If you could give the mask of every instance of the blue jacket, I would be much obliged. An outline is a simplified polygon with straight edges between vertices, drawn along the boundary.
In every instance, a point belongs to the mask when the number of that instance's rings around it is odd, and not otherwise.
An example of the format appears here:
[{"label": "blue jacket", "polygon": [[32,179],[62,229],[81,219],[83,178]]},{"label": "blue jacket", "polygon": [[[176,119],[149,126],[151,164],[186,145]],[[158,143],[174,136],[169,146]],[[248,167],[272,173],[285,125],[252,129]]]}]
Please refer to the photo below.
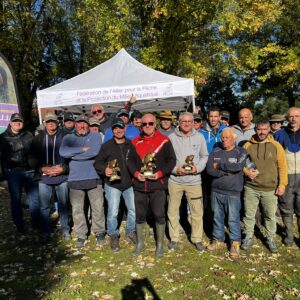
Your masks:
[{"label": "blue jacket", "polygon": [[274,139],[280,143],[283,147],[283,148],[288,150],[290,152],[295,153],[300,151],[300,130],[299,130],[296,132],[291,131],[288,127],[286,127],[281,129],[274,134]]},{"label": "blue jacket", "polygon": [[[70,158],[71,160],[69,164],[69,176],[68,181],[78,181],[94,179],[100,179],[94,167],[95,156],[99,153],[101,146],[101,139],[99,133],[95,132],[90,132],[84,136],[80,136],[75,133],[66,135],[63,140],[59,152],[61,156],[66,158]],[[84,152],[83,149],[85,147],[91,147],[88,151]]]},{"label": "blue jacket", "polygon": [[200,129],[200,131],[204,136],[207,145],[207,149],[209,154],[212,152],[213,148],[217,146],[216,144],[221,141],[221,133],[223,130],[224,129],[228,127],[223,124],[220,124],[220,125],[216,134],[216,136],[213,132],[211,128],[207,122],[204,127]]},{"label": "blue jacket", "polygon": [[[133,125],[132,124],[128,124],[126,128],[125,135],[126,138],[132,141],[132,140],[140,134],[140,130]],[[104,138],[104,143],[111,139],[113,136],[113,132],[111,128],[108,128],[106,132]]]}]

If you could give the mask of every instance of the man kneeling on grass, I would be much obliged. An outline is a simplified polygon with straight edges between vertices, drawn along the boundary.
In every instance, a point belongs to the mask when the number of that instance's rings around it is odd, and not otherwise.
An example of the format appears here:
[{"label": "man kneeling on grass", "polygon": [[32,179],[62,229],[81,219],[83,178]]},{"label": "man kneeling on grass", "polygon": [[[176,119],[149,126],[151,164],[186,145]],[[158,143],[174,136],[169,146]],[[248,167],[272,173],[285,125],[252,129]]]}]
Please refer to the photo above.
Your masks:
[{"label": "man kneeling on grass", "polygon": [[228,217],[230,248],[230,256],[235,257],[239,256],[239,251],[241,239],[240,218],[241,200],[240,200],[244,182],[243,175],[243,170],[247,157],[247,151],[239,146],[235,146],[236,135],[232,128],[227,128],[222,131],[221,138],[222,143],[219,148],[217,146],[209,156],[207,167],[207,173],[213,177],[212,184],[211,204],[214,218],[213,221],[213,239],[211,243],[207,248],[208,251],[218,250],[226,247],[225,241],[224,222],[225,216]]}]

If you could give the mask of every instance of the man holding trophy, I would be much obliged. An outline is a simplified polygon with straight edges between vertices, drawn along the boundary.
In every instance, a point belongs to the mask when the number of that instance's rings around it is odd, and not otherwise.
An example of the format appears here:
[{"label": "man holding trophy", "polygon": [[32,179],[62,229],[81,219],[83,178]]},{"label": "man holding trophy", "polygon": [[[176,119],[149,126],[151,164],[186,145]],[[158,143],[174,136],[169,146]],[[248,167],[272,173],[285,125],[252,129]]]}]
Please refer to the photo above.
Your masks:
[{"label": "man holding trophy", "polygon": [[176,160],[174,151],[168,137],[161,134],[156,128],[156,119],[154,115],[150,114],[145,114],[142,118],[142,133],[132,141],[136,149],[137,155],[130,155],[128,166],[134,178],[133,182],[135,197],[136,217],[137,247],[132,255],[139,255],[144,249],[144,228],[146,223],[147,211],[150,208],[154,216],[154,220],[156,225],[156,235],[157,239],[156,256],[163,256],[163,243],[165,231],[165,215],[166,193],[168,185],[168,177],[175,165]]},{"label": "man holding trophy", "polygon": [[135,218],[135,213],[134,194],[132,186],[132,181],[127,166],[127,159],[136,152],[134,147],[129,139],[125,138],[125,124],[123,120],[119,118],[117,118],[112,121],[112,126],[113,138],[104,143],[98,155],[95,160],[95,168],[98,173],[105,178],[105,195],[108,204],[107,221],[107,232],[110,237],[110,244],[111,250],[115,252],[120,250],[119,242],[118,215],[121,195],[123,196],[127,210],[126,236],[128,241],[136,245]]},{"label": "man holding trophy", "polygon": [[179,117],[179,127],[169,137],[175,150],[176,158],[176,165],[172,171],[169,182],[169,192],[170,198],[168,207],[169,231],[171,241],[169,245],[169,249],[177,249],[179,241],[179,209],[183,194],[185,194],[187,199],[190,210],[191,222],[191,240],[198,251],[203,251],[205,248],[202,243],[203,227],[203,206],[201,182],[201,177],[200,173],[204,170],[208,159],[208,153],[206,143],[203,135],[195,130],[193,126],[193,115],[188,112],[184,112]]}]

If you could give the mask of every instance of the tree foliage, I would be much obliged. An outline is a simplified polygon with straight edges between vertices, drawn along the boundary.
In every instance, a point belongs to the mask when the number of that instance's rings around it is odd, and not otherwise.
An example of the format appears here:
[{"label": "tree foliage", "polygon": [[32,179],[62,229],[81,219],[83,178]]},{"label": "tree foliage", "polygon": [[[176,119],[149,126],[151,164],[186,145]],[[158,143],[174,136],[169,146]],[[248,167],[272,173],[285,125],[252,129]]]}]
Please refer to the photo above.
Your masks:
[{"label": "tree foliage", "polygon": [[300,31],[300,0],[226,0],[222,1],[186,0],[63,0],[3,0],[0,6],[0,35],[1,51],[10,61],[16,73],[23,111],[29,116],[32,101],[38,88],[44,88],[83,72],[110,58],[121,48],[125,48],[135,57],[143,63],[153,68],[172,74],[195,79],[197,100],[204,109],[213,103],[234,113],[242,106],[254,107],[257,100],[262,104],[269,99],[279,99],[287,102],[291,107],[299,99],[300,57],[299,53]]}]

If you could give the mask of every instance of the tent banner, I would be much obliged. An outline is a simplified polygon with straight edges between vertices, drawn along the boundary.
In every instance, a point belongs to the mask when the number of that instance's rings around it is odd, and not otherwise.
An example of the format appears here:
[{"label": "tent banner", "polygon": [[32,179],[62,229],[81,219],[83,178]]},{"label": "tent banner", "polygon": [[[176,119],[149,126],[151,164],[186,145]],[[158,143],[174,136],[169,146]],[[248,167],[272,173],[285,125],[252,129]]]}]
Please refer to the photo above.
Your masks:
[{"label": "tent banner", "polygon": [[19,112],[17,93],[17,90],[14,76],[13,71],[10,65],[4,56],[0,52],[0,133],[4,131],[7,127],[12,113]]},{"label": "tent banner", "polygon": [[190,82],[188,90],[187,89],[186,81],[176,82],[176,86],[174,83],[157,83],[140,85],[120,87],[96,88],[83,90],[49,91],[37,91],[37,100],[39,108],[55,107],[62,106],[80,105],[98,103],[106,103],[128,101],[133,94],[138,100],[145,100],[159,98],[164,98],[175,97],[182,94],[183,91],[187,92],[187,95],[194,95],[194,87],[192,79],[186,79]]}]

